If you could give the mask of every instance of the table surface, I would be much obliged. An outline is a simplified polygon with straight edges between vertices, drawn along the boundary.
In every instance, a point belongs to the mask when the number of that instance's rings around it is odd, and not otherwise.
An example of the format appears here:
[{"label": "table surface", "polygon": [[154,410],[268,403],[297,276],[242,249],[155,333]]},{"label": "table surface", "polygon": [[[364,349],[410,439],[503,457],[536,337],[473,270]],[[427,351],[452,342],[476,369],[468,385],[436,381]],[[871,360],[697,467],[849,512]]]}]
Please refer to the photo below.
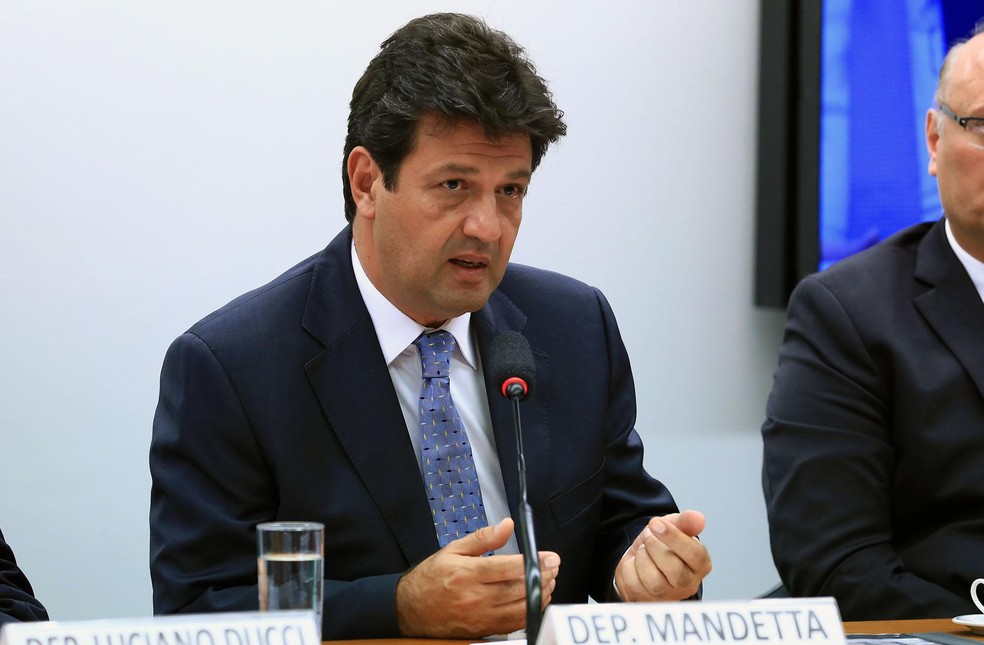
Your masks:
[{"label": "table surface", "polygon": [[973,633],[969,628],[956,624],[949,618],[942,618],[938,619],[900,620],[844,622],[845,632],[849,634],[902,633],[941,632],[984,642],[984,638]]},{"label": "table surface", "polygon": [[[910,633],[933,632],[941,632],[984,642],[984,637],[978,636],[965,627],[956,624],[949,618],[936,619],[867,621],[844,623],[845,633],[850,634]],[[421,638],[405,638],[403,639],[375,639],[340,641],[325,641],[333,645],[466,645],[475,642],[479,639],[460,640],[425,639]],[[494,641],[490,641],[490,645],[494,645]]]}]

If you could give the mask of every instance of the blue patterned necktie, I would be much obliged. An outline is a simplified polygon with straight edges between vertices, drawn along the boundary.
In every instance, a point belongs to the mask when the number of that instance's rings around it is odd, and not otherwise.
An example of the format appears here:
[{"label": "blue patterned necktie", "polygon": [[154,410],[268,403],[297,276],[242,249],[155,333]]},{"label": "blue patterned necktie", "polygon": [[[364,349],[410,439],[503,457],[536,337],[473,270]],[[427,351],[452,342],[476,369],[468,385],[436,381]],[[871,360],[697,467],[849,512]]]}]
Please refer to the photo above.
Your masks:
[{"label": "blue patterned necktie", "polygon": [[421,444],[423,478],[440,547],[444,547],[451,541],[473,532],[487,524],[476,468],[465,429],[450,395],[450,376],[451,358],[457,343],[451,333],[441,330],[417,338],[415,344],[420,352],[422,371],[422,383],[419,404],[419,425]]}]

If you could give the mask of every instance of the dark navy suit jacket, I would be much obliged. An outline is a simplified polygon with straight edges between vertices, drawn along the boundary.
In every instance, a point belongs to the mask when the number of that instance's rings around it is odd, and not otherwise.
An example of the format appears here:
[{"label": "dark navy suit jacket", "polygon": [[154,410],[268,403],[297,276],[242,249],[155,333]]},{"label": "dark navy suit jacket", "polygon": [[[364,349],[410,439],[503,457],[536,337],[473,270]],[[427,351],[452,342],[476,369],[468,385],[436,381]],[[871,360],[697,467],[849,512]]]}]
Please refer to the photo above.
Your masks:
[{"label": "dark navy suit jacket", "polygon": [[[165,358],[150,455],[153,483],[151,509],[151,569],[156,613],[251,609],[257,606],[255,524],[272,520],[314,520],[326,524],[324,639],[397,635],[394,594],[399,574],[439,549],[417,461],[370,316],[360,296],[351,265],[351,231],[347,228],[321,253],[305,261],[267,285],[242,296],[196,324],[172,344]],[[649,517],[677,511],[668,490],[644,472],[642,443],[634,429],[636,405],[629,362],[610,307],[598,290],[555,273],[512,265],[485,307],[472,317],[483,366],[487,366],[489,345],[498,333],[516,329],[530,341],[536,364],[536,393],[522,405],[524,444],[538,549],[558,551],[563,565],[552,600],[562,603],[607,599],[617,561]],[[508,500],[515,516],[517,498],[516,451],[511,408],[486,372],[490,412]]]},{"label": "dark navy suit jacket", "polygon": [[834,595],[845,620],[946,617],[977,612],[968,595],[971,581],[984,575],[984,303],[947,241],[942,220],[913,227],[800,283],[791,299],[785,335],[763,431],[765,449],[764,482],[774,559],[785,584],[794,595]]},{"label": "dark navy suit jacket", "polygon": [[29,582],[17,565],[12,551],[0,532],[0,625],[10,622],[21,621],[41,621],[48,620],[48,616],[44,607],[33,595],[33,591]]}]

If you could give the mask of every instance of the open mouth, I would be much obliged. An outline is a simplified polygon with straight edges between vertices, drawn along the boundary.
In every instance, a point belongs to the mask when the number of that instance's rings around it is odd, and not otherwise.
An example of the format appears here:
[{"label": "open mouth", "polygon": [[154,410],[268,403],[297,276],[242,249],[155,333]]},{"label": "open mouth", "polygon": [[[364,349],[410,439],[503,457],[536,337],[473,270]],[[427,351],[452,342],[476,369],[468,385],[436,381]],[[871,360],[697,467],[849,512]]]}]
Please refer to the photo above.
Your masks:
[{"label": "open mouth", "polygon": [[456,265],[464,268],[473,269],[482,268],[486,266],[486,263],[473,261],[462,259],[453,258],[449,261]]}]

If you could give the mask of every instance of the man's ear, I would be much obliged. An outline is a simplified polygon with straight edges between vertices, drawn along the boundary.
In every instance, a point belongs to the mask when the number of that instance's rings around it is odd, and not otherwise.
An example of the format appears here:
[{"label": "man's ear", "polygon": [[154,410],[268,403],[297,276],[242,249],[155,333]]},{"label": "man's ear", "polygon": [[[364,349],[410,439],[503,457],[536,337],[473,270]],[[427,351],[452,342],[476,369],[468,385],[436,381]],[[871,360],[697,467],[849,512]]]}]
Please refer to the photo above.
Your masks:
[{"label": "man's ear", "polygon": [[375,197],[374,186],[379,179],[381,186],[382,176],[381,171],[368,150],[362,146],[357,146],[350,153],[347,160],[347,171],[353,200],[356,204],[357,214],[370,218],[374,217],[375,209]]},{"label": "man's ear", "polygon": [[940,136],[939,130],[937,126],[937,115],[934,109],[930,109],[927,113],[925,126],[926,136],[926,143],[929,156],[929,162],[928,171],[930,175],[937,176],[937,147],[939,142]]}]

